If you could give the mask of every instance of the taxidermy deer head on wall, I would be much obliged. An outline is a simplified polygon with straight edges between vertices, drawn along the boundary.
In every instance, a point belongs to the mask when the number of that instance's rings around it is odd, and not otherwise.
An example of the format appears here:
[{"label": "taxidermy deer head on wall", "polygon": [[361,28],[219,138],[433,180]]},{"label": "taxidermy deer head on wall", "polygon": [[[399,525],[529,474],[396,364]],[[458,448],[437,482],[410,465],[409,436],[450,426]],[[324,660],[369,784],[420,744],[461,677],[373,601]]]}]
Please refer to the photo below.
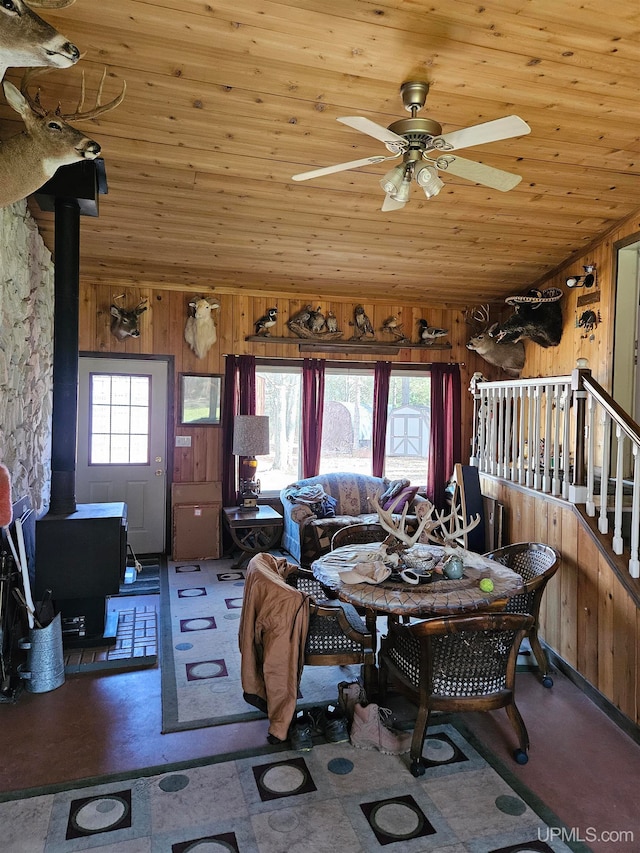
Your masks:
[{"label": "taxidermy deer head on wall", "polygon": [[122,305],[115,304],[124,298],[125,294],[122,294],[114,298],[114,302],[110,308],[111,317],[110,330],[112,335],[121,341],[129,337],[140,337],[139,322],[139,318],[142,313],[147,310],[146,302],[149,300],[145,298],[133,309],[127,309]]},{"label": "taxidermy deer head on wall", "polygon": [[19,201],[40,188],[61,166],[86,159],[95,159],[100,153],[100,145],[70,125],[68,121],[81,121],[99,116],[117,107],[123,100],[126,87],[124,83],[120,95],[105,105],[100,104],[106,69],[103,74],[93,109],[83,112],[85,88],[83,75],[81,96],[77,109],[73,114],[62,115],[59,106],[54,113],[46,110],[40,102],[39,91],[32,99],[27,90],[33,76],[43,73],[43,69],[32,69],[24,75],[20,91],[12,83],[5,81],[3,85],[7,101],[12,108],[20,114],[25,124],[25,130],[0,144],[0,207]]},{"label": "taxidermy deer head on wall", "polygon": [[464,313],[465,322],[474,330],[472,336],[465,346],[469,349],[475,351],[488,363],[502,368],[504,372],[513,377],[519,377],[525,362],[525,350],[522,342],[507,342],[501,343],[492,336],[492,331],[498,327],[497,323],[490,325],[489,316],[489,305],[485,304],[468,309]]},{"label": "taxidermy deer head on wall", "polygon": [[0,0],[0,81],[3,77],[8,67],[26,68],[48,66],[62,68],[68,67],[76,63],[81,56],[78,48],[32,11],[30,7],[53,9],[59,9],[71,5],[75,0],[30,0],[29,6],[22,0]]}]

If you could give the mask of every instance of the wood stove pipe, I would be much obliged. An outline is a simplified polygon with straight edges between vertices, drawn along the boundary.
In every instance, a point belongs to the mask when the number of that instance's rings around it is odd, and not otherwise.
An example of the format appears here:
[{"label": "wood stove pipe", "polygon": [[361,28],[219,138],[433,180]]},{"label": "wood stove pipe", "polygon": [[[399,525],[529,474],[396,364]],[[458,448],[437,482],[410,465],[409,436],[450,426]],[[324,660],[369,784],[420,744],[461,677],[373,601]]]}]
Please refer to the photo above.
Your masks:
[{"label": "wood stove pipe", "polygon": [[55,211],[54,259],[55,263],[52,436],[50,515],[68,515],[76,512],[76,460],[79,336],[80,215],[98,216],[98,196],[108,192],[103,158],[63,166],[34,196],[42,211]]},{"label": "wood stove pipe", "polygon": [[79,298],[80,220],[80,209],[76,200],[67,198],[55,198],[54,344],[53,355],[52,466],[50,508],[49,513],[56,515],[67,515],[76,511],[76,449],[77,425],[78,347]]}]

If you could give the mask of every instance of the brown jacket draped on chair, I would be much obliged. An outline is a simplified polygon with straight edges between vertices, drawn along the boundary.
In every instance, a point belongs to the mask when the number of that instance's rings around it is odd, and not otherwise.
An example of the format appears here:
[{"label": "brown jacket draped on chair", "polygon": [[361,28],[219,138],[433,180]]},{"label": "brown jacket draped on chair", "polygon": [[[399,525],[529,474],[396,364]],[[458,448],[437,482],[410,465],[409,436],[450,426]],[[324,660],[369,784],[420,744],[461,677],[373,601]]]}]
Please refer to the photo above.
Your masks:
[{"label": "brown jacket draped on chair", "polygon": [[270,719],[269,734],[281,740],[285,740],[295,711],[299,685],[304,663],[304,652],[309,623],[309,596],[288,585],[285,579],[297,567],[284,559],[278,559],[267,553],[259,553],[252,558],[247,567],[242,610],[239,628],[239,644],[241,655],[241,680],[245,701],[265,711]]}]

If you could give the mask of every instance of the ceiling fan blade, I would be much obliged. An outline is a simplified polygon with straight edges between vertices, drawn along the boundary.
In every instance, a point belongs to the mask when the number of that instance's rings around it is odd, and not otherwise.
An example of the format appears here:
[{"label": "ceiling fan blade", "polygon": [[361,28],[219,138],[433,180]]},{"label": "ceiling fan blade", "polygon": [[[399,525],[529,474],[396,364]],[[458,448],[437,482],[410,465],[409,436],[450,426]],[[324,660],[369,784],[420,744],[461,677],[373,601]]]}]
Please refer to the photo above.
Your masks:
[{"label": "ceiling fan blade", "polygon": [[344,117],[338,117],[336,120],[342,123],[394,147],[397,145],[403,149],[407,147],[406,139],[398,134],[364,117],[356,116],[348,116]]},{"label": "ceiling fan blade", "polygon": [[374,165],[390,158],[381,155],[370,157],[338,164],[293,175],[292,179],[296,181],[302,181],[335,173],[368,165]]},{"label": "ceiling fan blade", "polygon": [[531,129],[527,123],[516,115],[509,116],[441,135],[433,139],[433,147],[442,150],[453,150],[501,140],[530,133]]},{"label": "ceiling fan blade", "polygon": [[405,206],[406,202],[398,201],[390,196],[389,194],[386,194],[385,198],[381,207],[381,211],[390,211],[400,209]]},{"label": "ceiling fan blade", "polygon": [[519,184],[522,179],[521,176],[480,163],[456,156],[448,156],[444,156],[435,161],[439,169],[473,182],[504,192],[509,191]]}]

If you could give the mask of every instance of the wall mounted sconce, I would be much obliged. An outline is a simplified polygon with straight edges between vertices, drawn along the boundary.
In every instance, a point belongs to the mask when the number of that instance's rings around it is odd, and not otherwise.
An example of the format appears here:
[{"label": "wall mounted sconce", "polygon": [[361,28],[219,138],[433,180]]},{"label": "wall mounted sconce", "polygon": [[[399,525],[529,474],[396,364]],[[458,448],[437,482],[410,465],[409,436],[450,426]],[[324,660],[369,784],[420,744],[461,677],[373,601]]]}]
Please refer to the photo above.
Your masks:
[{"label": "wall mounted sconce", "polygon": [[580,287],[592,288],[596,283],[597,272],[595,264],[584,265],[583,268],[586,274],[579,276],[571,276],[566,279],[566,285],[571,288]]}]

